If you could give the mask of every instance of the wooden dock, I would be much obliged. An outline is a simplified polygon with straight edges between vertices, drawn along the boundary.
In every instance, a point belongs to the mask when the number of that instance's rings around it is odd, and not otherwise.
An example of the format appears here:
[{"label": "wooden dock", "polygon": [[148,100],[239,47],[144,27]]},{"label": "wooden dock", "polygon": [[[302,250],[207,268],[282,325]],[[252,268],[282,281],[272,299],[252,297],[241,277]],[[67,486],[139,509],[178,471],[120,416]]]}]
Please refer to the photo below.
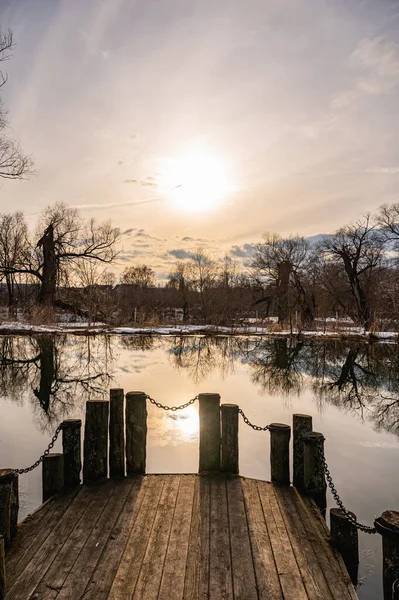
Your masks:
[{"label": "wooden dock", "polygon": [[311,500],[302,498],[295,488],[226,474],[200,475],[144,475],[75,487],[72,491],[53,497],[23,523],[7,554],[7,600],[125,600],[129,599],[200,600],[353,600],[357,598],[341,558],[331,547],[324,522]]}]

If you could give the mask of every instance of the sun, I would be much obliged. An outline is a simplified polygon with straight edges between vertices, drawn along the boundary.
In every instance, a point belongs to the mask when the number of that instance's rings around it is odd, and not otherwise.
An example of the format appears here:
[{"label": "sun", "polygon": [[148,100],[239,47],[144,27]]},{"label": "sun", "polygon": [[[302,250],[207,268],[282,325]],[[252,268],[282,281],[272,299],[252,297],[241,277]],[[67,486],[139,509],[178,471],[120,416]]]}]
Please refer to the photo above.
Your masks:
[{"label": "sun", "polygon": [[222,158],[203,148],[192,148],[183,154],[166,160],[160,178],[160,184],[164,188],[166,196],[171,199],[172,203],[178,210],[191,213],[205,212],[218,207],[232,189],[230,178],[227,165]]}]

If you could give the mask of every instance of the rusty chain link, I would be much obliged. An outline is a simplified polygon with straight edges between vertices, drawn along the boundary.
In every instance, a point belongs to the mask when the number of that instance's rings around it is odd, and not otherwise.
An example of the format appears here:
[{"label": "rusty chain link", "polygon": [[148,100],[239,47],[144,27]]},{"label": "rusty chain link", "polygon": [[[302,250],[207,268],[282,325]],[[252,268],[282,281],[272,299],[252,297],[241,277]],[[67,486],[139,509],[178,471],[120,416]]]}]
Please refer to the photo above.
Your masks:
[{"label": "rusty chain link", "polygon": [[47,448],[35,463],[29,467],[22,469],[15,469],[14,472],[18,474],[25,474],[33,470],[40,465],[43,460],[50,452],[58,438],[60,432],[62,428],[60,424],[57,428]]},{"label": "rusty chain link", "polygon": [[173,406],[171,407],[166,405],[162,405],[162,404],[156,401],[151,397],[148,395],[146,395],[147,400],[148,400],[154,405],[158,408],[160,408],[166,411],[171,411],[176,412],[174,411],[182,410],[193,404],[199,397],[198,395],[191,399],[187,402],[186,403],[179,406]]},{"label": "rusty chain link", "polygon": [[337,505],[343,513],[345,518],[354,525],[355,525],[357,529],[369,534],[374,534],[378,532],[374,527],[363,524],[357,521],[356,517],[351,512],[347,510],[342,501],[337,491],[333,482],[331,474],[326,461],[324,451],[323,440],[318,441],[318,447],[319,455],[321,460],[324,473],[329,487],[333,497]]},{"label": "rusty chain link", "polygon": [[242,417],[245,423],[256,431],[268,431],[270,427],[271,426],[267,425],[264,427],[258,426],[251,423],[241,408],[239,408],[238,412]]}]

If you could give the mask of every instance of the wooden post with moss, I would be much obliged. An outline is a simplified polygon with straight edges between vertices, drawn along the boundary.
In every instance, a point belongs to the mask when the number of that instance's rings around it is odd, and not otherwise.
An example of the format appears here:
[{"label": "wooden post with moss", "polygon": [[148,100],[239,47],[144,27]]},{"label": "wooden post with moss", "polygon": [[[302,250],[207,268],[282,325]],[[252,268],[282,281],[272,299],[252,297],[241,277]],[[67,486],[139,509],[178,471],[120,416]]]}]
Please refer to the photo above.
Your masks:
[{"label": "wooden post with moss", "polygon": [[381,517],[377,518],[374,523],[378,533],[382,536],[383,562],[383,580],[384,600],[399,600],[399,511],[387,510],[382,513]]},{"label": "wooden post with moss", "polygon": [[4,537],[0,534],[0,600],[4,600],[6,596],[6,576],[5,555],[5,546]]},{"label": "wooden post with moss", "polygon": [[8,546],[15,536],[17,532],[19,502],[18,491],[18,475],[13,469],[0,469],[0,535],[4,537],[5,545]]},{"label": "wooden post with moss", "polygon": [[124,412],[124,390],[115,388],[110,390],[110,410],[109,433],[109,472],[111,478],[117,478],[124,477],[125,473],[125,435]]},{"label": "wooden post with moss", "polygon": [[138,474],[144,474],[146,470],[146,452],[147,430],[147,398],[145,393],[138,391],[126,393],[126,405],[125,409],[126,413],[126,470],[127,476],[132,476]]},{"label": "wooden post with moss", "polygon": [[[332,508],[330,511],[330,523],[331,543],[340,553],[344,561],[353,584],[356,586],[358,582],[359,550],[358,539],[358,531],[356,525],[347,519],[342,510],[338,508]],[[356,515],[351,514],[356,520]]]},{"label": "wooden post with moss", "polygon": [[109,402],[104,400],[89,400],[86,404],[86,415],[84,441],[83,481],[86,483],[98,481],[107,477],[108,461],[108,430],[109,408]]},{"label": "wooden post with moss", "polygon": [[61,424],[62,432],[62,444],[64,459],[63,458],[64,468],[64,484],[65,488],[72,488],[80,484],[81,460],[81,430],[82,422],[78,419],[69,419],[71,420],[66,420]]},{"label": "wooden post with moss", "polygon": [[293,417],[293,485],[299,490],[304,490],[304,463],[303,440],[303,435],[312,431],[312,416],[301,414],[294,414]]},{"label": "wooden post with moss", "polygon": [[270,437],[270,454],[271,476],[271,480],[274,484],[283,485],[290,485],[289,449],[291,433],[291,428],[288,424],[273,423],[269,425]]},{"label": "wooden post with moss", "polygon": [[44,502],[61,491],[64,487],[64,455],[60,453],[51,453],[43,457],[42,466],[42,497]]},{"label": "wooden post with moss", "polygon": [[221,426],[222,430],[221,439],[221,467],[222,471],[237,474],[239,473],[239,448],[238,429],[239,407],[235,404],[221,404]]},{"label": "wooden post with moss", "polygon": [[326,481],[323,467],[322,456],[324,452],[324,444],[325,438],[320,432],[310,432],[303,435],[304,453],[304,492],[308,495],[312,497],[324,515],[326,506]]},{"label": "wooden post with moss", "polygon": [[221,439],[220,416],[220,395],[212,393],[204,393],[199,395],[199,472],[216,472],[220,471],[221,463]]}]

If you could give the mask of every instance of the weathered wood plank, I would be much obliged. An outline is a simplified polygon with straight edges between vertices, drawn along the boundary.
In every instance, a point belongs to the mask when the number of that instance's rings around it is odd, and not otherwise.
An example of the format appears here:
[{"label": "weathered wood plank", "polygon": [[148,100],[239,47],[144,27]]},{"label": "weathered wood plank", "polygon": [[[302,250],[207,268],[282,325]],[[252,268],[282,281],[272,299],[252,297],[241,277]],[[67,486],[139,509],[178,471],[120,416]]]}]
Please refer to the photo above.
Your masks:
[{"label": "weathered wood plank", "polygon": [[241,482],[241,478],[233,477],[226,480],[227,491],[229,522],[231,555],[234,598],[237,600],[258,600],[257,583],[255,575],[252,550],[249,532],[246,510]]},{"label": "weathered wood plank", "polygon": [[343,600],[348,600],[351,598],[347,583],[342,576],[342,572],[338,563],[335,559],[330,545],[327,540],[327,536],[323,536],[312,518],[311,513],[308,511],[299,494],[296,494],[295,497],[298,514],[301,520],[308,539],[311,543],[318,560],[320,566],[331,592],[333,598],[339,598]]},{"label": "weathered wood plank", "polygon": [[228,516],[227,493],[225,477],[218,477],[211,478],[210,485],[210,553],[209,576],[209,594],[210,598],[226,599],[233,599],[232,564],[231,566],[229,523]]},{"label": "weathered wood plank", "polygon": [[10,550],[7,554],[7,573],[8,589],[11,589],[18,578],[46,540],[49,534],[59,522],[73,502],[78,494],[83,493],[82,488],[76,488],[69,493],[56,497],[50,500],[38,511],[21,524],[19,533],[15,539]]},{"label": "weathered wood plank", "polygon": [[297,562],[308,596],[309,600],[318,600],[322,598],[326,600],[332,600],[330,590],[322,572],[312,546],[308,539],[297,511],[293,489],[280,487],[274,490],[283,516]]},{"label": "weathered wood plank", "polygon": [[[180,483],[180,476],[173,476],[166,478],[158,506],[148,545],[134,592],[133,599],[141,600],[143,598],[158,598],[159,591],[168,545],[172,524]],[[169,600],[164,595],[162,600]]]},{"label": "weathered wood plank", "polygon": [[[147,488],[144,496],[137,516],[129,535],[119,562],[109,595],[109,600],[124,600],[132,597],[138,578],[157,510],[158,505],[164,485],[165,477],[161,476],[146,476],[143,480],[147,482]],[[89,598],[97,599],[96,594]],[[99,568],[99,577],[102,571]]]},{"label": "weathered wood plank", "polygon": [[166,600],[181,600],[183,597],[190,532],[190,528],[193,509],[194,490],[196,477],[193,475],[182,475],[180,479],[180,483],[168,546],[159,594],[159,598],[163,598]]},{"label": "weathered wood plank", "polygon": [[[199,587],[201,563],[201,528],[200,505],[200,478],[195,476],[194,483],[194,488],[192,508],[190,523],[190,530],[186,566],[183,596],[183,600],[199,600]],[[209,550],[209,542],[208,544],[208,552]],[[207,588],[206,593],[209,592]]]},{"label": "weathered wood plank", "polygon": [[43,569],[43,576],[39,584],[35,589],[31,598],[46,598],[46,600],[52,600],[56,598],[73,566],[99,518],[108,502],[112,497],[115,487],[114,483],[108,481],[98,488],[91,502],[87,503],[86,508],[67,539],[65,541],[47,570]]},{"label": "weathered wood plank", "polygon": [[47,569],[68,537],[96,492],[96,486],[91,487],[83,487],[81,492],[70,505],[62,516],[57,524],[45,531],[45,539],[41,545],[36,551],[19,575],[12,588],[8,591],[7,600],[22,600],[30,597],[36,586],[39,582],[42,575]]},{"label": "weathered wood plank", "polygon": [[74,598],[81,598],[101,556],[107,542],[117,520],[121,516],[121,511],[129,509],[125,505],[128,497],[130,502],[133,502],[132,490],[137,491],[137,486],[132,488],[132,482],[121,481],[116,483],[113,494],[109,499],[100,517],[88,537],[84,546],[66,579],[56,600],[70,600]]},{"label": "weathered wood plank", "polygon": [[265,482],[258,482],[258,488],[262,506],[272,546],[274,556],[280,580],[280,584],[283,591],[284,600],[308,600],[308,598],[290,542],[274,493],[273,485]]},{"label": "weathered wood plank", "polygon": [[283,595],[279,580],[270,539],[263,512],[256,481],[243,478],[242,483],[247,514],[249,531],[251,539],[254,566],[256,575],[258,594],[260,600],[283,600]]}]

